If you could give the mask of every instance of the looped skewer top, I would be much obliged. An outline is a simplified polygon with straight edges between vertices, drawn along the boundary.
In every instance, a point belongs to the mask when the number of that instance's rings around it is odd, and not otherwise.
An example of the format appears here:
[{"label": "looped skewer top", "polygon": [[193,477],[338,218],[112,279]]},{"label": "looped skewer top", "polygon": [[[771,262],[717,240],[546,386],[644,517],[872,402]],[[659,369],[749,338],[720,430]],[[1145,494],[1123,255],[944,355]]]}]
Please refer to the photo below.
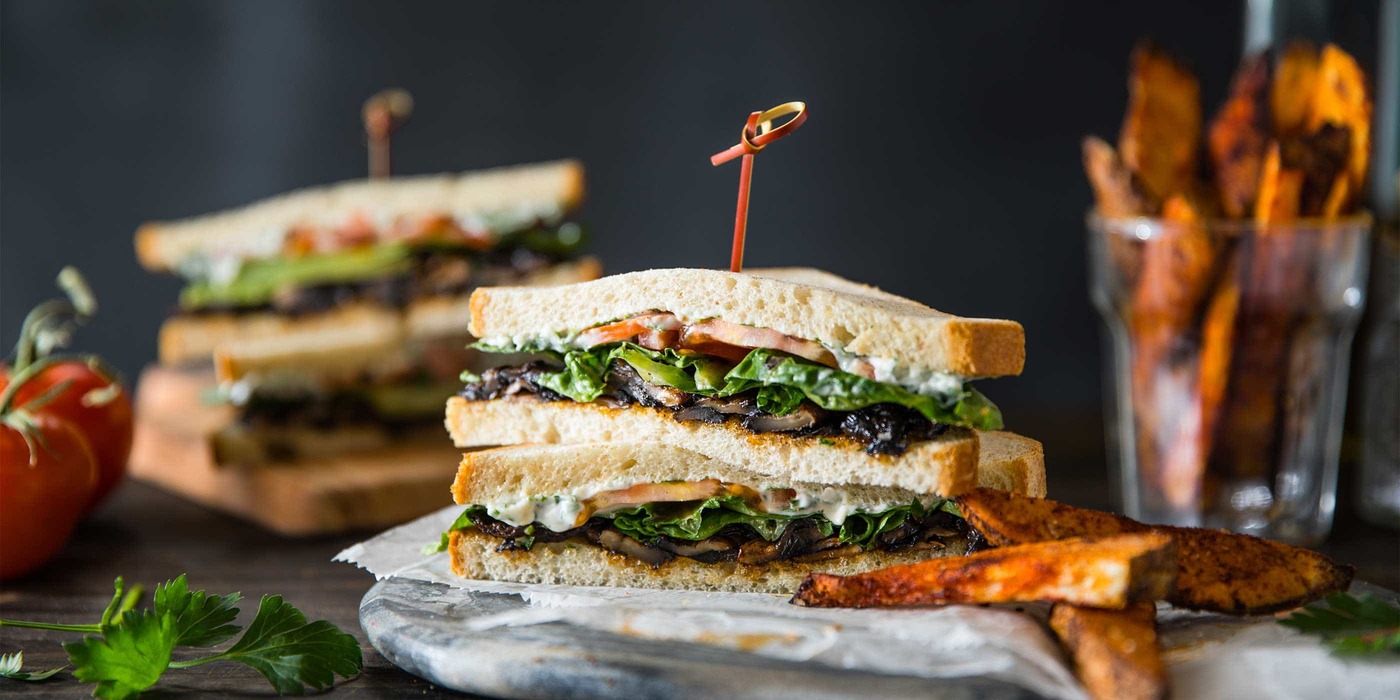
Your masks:
[{"label": "looped skewer top", "polygon": [[[717,166],[737,158],[742,157],[730,271],[741,272],[746,229],[748,205],[754,156],[768,145],[798,129],[808,119],[806,104],[800,101],[791,101],[761,112],[754,112],[750,114],[742,131],[739,143],[711,157],[711,164]],[[787,115],[793,115],[791,119],[776,128],[771,127],[774,120]]]},{"label": "looped skewer top", "polygon": [[389,89],[377,93],[366,100],[362,109],[362,118],[368,141],[369,153],[369,175],[371,179],[388,178],[391,173],[391,160],[390,143],[392,134],[407,121],[413,110],[413,99],[407,91],[400,89]]},{"label": "looped skewer top", "polygon": [[[808,116],[806,103],[799,101],[793,101],[776,106],[765,111],[752,113],[741,133],[741,138],[739,143],[711,157],[711,164],[717,166],[746,154],[750,155],[758,153],[771,143],[793,132],[805,122]],[[790,114],[794,115],[790,120],[776,128],[772,128],[772,121],[778,118]]]}]

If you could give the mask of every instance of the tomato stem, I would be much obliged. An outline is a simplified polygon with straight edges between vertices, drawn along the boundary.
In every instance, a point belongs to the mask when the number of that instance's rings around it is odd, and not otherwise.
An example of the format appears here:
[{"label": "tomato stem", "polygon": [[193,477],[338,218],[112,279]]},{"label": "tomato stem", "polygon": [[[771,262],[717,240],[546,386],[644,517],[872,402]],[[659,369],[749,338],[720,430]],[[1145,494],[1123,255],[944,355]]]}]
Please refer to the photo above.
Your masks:
[{"label": "tomato stem", "polygon": [[86,322],[95,314],[97,307],[96,300],[86,280],[76,268],[70,266],[62,269],[57,277],[56,283],[66,295],[66,299],[53,299],[40,303],[27,314],[22,324],[19,338],[16,344],[14,370],[21,371],[38,358],[45,355],[54,347],[63,345],[72,326]]},{"label": "tomato stem", "polygon": [[[111,384],[120,384],[119,374],[98,356],[89,354],[63,354],[45,356],[18,370],[0,395],[0,419],[12,412],[12,404],[19,388],[49,367],[58,364],[72,362],[85,364],[103,377]],[[52,388],[40,396],[25,402],[20,408],[36,409],[51,400],[71,385],[71,381],[58,384],[63,388],[56,391]]]}]

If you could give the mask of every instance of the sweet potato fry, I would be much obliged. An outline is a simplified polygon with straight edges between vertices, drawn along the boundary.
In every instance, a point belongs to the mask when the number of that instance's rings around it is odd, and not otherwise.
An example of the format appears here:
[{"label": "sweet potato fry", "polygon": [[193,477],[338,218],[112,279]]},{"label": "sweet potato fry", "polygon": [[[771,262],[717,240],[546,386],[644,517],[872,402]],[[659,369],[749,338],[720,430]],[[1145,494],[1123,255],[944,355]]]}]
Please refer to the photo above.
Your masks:
[{"label": "sweet potato fry", "polygon": [[1365,75],[1353,57],[1334,45],[1328,44],[1321,51],[1315,88],[1309,106],[1306,130],[1315,133],[1328,123],[1348,129],[1350,136],[1350,152],[1346,167],[1353,191],[1360,192],[1365,183],[1369,162],[1372,103],[1367,89]]},{"label": "sweet potato fry", "polygon": [[1120,609],[1132,603],[1156,600],[1170,594],[1176,566],[1171,536],[1143,533],[1099,538],[1081,538],[1000,548],[962,557],[929,560],[845,577],[826,574],[809,574],[791,600],[795,604],[817,607],[883,607],[958,603],[1061,602]]},{"label": "sweet potato fry", "polygon": [[1168,359],[1173,349],[1197,317],[1214,274],[1216,251],[1195,207],[1184,195],[1178,194],[1166,199],[1161,218],[1170,224],[1162,228],[1159,236],[1143,242],[1141,273],[1134,290],[1129,322],[1132,344],[1131,376],[1135,414],[1139,432],[1139,465],[1144,474],[1153,474],[1167,501],[1180,507],[1194,502],[1199,493],[1204,460],[1191,449],[1200,444],[1197,408],[1190,400],[1195,379],[1190,366],[1174,366]]},{"label": "sweet potato fry", "polygon": [[[1254,218],[1261,226],[1248,251],[1246,271],[1239,290],[1224,290],[1220,294],[1239,293],[1231,329],[1211,328],[1212,338],[1231,343],[1228,366],[1223,374],[1202,375],[1201,395],[1224,395],[1219,410],[1219,433],[1226,438],[1212,457],[1208,470],[1216,482],[1267,476],[1276,460],[1276,425],[1280,411],[1280,382],[1284,380],[1289,336],[1292,322],[1291,301],[1298,293],[1300,244],[1306,243],[1285,226],[1299,217],[1305,172],[1284,166],[1282,145],[1273,142],[1264,160]],[[1214,346],[1207,351],[1223,356],[1225,351]]]},{"label": "sweet potato fry", "polygon": [[1340,216],[1344,209],[1348,208],[1348,204],[1352,199],[1352,190],[1347,173],[1340,173],[1334,182],[1325,200],[1321,214],[1322,219],[1334,219]]},{"label": "sweet potato fry", "polygon": [[1320,59],[1316,46],[1307,41],[1297,41],[1290,44],[1280,57],[1270,89],[1270,106],[1274,132],[1285,136],[1300,132],[1306,127],[1310,109],[1309,104],[1316,89]]},{"label": "sweet potato fry", "polygon": [[1280,144],[1280,160],[1285,171],[1299,171],[1302,175],[1302,183],[1298,199],[1298,216],[1317,216],[1321,214],[1328,198],[1332,193],[1339,174],[1346,174],[1351,154],[1351,133],[1349,128],[1327,123],[1303,135],[1284,140]]},{"label": "sweet potato fry", "polygon": [[1208,145],[1223,210],[1228,217],[1241,218],[1251,211],[1257,194],[1260,171],[1268,142],[1268,122],[1269,56],[1267,52],[1260,52],[1244,59],[1232,81],[1229,97],[1213,119],[1208,130]]},{"label": "sweet potato fry", "polygon": [[1303,172],[1284,167],[1281,144],[1275,142],[1270,144],[1261,169],[1260,183],[1254,213],[1254,219],[1258,224],[1284,223],[1294,220],[1300,215],[1300,197],[1303,178]]},{"label": "sweet potato fry", "polygon": [[1111,145],[1096,137],[1086,137],[1082,143],[1083,161],[1085,170],[1095,197],[1096,206],[1100,214],[1109,218],[1122,218],[1148,215],[1154,208],[1146,199],[1134,181],[1131,171],[1123,163]]},{"label": "sweet potato fry", "polygon": [[1153,700],[1166,698],[1168,693],[1167,673],[1158,646],[1155,624],[1155,604],[1139,603],[1122,610],[1107,610],[1064,604],[1054,605],[1050,615],[1050,625],[1069,654],[1076,674],[1092,699],[1099,700]]},{"label": "sweet potato fry", "polygon": [[1349,586],[1353,573],[1352,567],[1337,564],[1319,553],[1266,539],[1217,530],[1147,525],[1119,515],[1069,506],[1052,501],[983,488],[969,492],[956,499],[964,518],[994,546],[1017,545],[1076,537],[1107,537],[1115,534],[1152,532],[1170,535],[1178,545],[1176,591],[1165,600],[1181,607],[1238,615],[1256,615],[1290,609]]},{"label": "sweet potato fry", "polygon": [[1198,81],[1191,71],[1167,52],[1148,43],[1143,43],[1136,47],[1130,60],[1129,103],[1119,139],[1119,151],[1125,163],[1140,180],[1150,196],[1162,201],[1174,194],[1189,192],[1197,167],[1197,156],[1202,120]]}]

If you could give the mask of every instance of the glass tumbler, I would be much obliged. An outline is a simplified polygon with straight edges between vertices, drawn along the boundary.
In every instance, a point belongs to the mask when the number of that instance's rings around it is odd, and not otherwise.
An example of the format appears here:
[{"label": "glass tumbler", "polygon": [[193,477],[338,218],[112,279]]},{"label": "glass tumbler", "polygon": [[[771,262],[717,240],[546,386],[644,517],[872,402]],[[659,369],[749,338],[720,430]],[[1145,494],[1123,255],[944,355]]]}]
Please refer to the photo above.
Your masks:
[{"label": "glass tumbler", "polygon": [[1145,218],[1105,219],[1092,212],[1088,218],[1091,296],[1106,325],[1106,437],[1126,514],[1146,522],[1221,528],[1312,546],[1326,538],[1333,519],[1350,344],[1363,308],[1371,219],[1367,216],[1270,224],[1234,221],[1184,223]]}]

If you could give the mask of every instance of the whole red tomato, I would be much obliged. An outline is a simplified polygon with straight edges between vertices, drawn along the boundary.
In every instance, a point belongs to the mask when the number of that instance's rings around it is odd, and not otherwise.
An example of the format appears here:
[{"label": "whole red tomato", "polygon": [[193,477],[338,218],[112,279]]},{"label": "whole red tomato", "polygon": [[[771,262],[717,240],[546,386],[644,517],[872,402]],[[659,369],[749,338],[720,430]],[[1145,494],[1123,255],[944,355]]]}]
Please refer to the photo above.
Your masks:
[{"label": "whole red tomato", "polygon": [[[75,426],[85,438],[97,462],[99,473],[98,487],[89,508],[94,508],[108,496],[124,476],[133,438],[133,411],[128,395],[121,386],[83,362],[60,362],[44,369],[17,389],[12,405],[19,408],[65,381],[71,382],[68,387],[43,405],[35,408],[33,412],[57,417]],[[107,401],[91,405],[84,404],[84,397],[94,390],[107,390],[110,386],[115,392]],[[9,376],[0,379],[0,392],[8,382]]]},{"label": "whole red tomato", "polygon": [[[0,420],[0,581],[28,573],[52,558],[66,543],[91,502],[98,486],[98,468],[92,452],[78,429],[60,418],[45,414],[31,415],[27,425],[19,425],[14,413]],[[32,454],[20,429],[26,430],[35,444]]]}]

